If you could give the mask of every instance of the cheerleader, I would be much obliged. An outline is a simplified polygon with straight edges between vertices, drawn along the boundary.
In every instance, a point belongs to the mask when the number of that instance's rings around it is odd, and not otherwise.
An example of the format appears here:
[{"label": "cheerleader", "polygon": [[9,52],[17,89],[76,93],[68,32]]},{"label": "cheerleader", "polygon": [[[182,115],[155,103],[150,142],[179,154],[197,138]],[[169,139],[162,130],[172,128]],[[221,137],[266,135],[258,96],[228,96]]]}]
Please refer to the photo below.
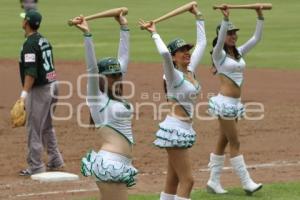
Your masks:
[{"label": "cheerleader", "polygon": [[261,8],[256,10],[258,17],[256,28],[253,37],[241,46],[236,47],[238,28],[233,25],[229,20],[229,11],[225,4],[223,9],[221,10],[224,16],[224,18],[220,26],[217,27],[217,36],[213,42],[212,60],[215,69],[215,73],[219,76],[221,84],[219,95],[212,97],[209,101],[209,113],[218,117],[220,128],[220,134],[215,152],[210,154],[210,159],[209,166],[211,170],[209,179],[207,183],[207,188],[209,192],[220,194],[228,193],[223,189],[220,183],[220,177],[225,158],[225,148],[229,143],[230,150],[231,164],[235,172],[240,178],[243,188],[249,195],[257,191],[262,188],[262,184],[255,183],[251,178],[247,170],[243,155],[240,152],[240,145],[237,128],[237,119],[243,116],[244,112],[244,107],[240,100],[242,88],[242,84],[244,79],[243,72],[245,68],[245,62],[243,58],[260,40],[261,38],[263,26],[263,16]]},{"label": "cheerleader", "polygon": [[131,165],[132,147],[134,143],[132,132],[132,122],[133,106],[129,103],[122,99],[122,78],[127,70],[129,58],[129,31],[126,18],[120,14],[116,19],[121,26],[118,58],[101,58],[97,64],[91,32],[83,16],[78,17],[73,20],[78,22],[77,27],[84,33],[85,51],[88,77],[87,84],[87,104],[90,110],[91,116],[96,129],[99,133],[99,139],[103,142],[99,152],[91,151],[82,159],[81,173],[85,176],[94,176],[100,192],[100,199],[107,200],[128,200],[127,187],[132,187],[135,183],[135,177],[138,171]]},{"label": "cheerleader", "polygon": [[196,133],[192,127],[194,105],[196,97],[199,93],[201,88],[199,83],[195,78],[195,72],[204,52],[206,44],[206,40],[203,17],[200,11],[195,6],[189,11],[196,16],[197,38],[197,43],[192,54],[189,54],[194,45],[186,43],[183,39],[178,38],[172,41],[166,46],[157,32],[153,22],[147,23],[141,20],[139,24],[150,32],[155,43],[158,51],[163,58],[163,63],[165,82],[165,88],[168,100],[172,109],[168,114],[165,120],[159,124],[159,129],[156,133],[155,145],[166,150],[168,155],[168,164],[167,177],[164,189],[160,196],[160,200],[186,200],[190,199],[190,195],[194,182],[192,174],[191,162],[189,155],[189,149],[195,142]]}]

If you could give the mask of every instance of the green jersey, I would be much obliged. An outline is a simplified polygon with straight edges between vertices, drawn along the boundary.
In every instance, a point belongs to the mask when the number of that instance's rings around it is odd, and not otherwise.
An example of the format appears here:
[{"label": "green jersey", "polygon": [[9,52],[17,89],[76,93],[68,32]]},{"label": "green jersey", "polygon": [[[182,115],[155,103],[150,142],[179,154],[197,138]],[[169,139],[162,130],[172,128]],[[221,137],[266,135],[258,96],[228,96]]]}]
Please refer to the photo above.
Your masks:
[{"label": "green jersey", "polygon": [[32,86],[39,86],[47,84],[52,82],[56,80],[56,74],[53,61],[53,56],[52,47],[48,40],[38,33],[33,33],[35,34],[30,35],[24,43],[21,51],[19,65],[20,69],[20,73],[22,84],[23,86],[24,84],[26,74],[35,78],[34,85]]}]

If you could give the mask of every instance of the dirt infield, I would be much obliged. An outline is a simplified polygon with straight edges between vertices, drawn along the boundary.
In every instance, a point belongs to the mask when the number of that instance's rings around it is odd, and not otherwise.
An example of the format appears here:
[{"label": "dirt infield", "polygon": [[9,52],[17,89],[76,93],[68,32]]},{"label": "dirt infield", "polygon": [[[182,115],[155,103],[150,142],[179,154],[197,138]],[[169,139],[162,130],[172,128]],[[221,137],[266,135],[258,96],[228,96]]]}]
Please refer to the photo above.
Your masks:
[{"label": "dirt infield", "polygon": [[[250,170],[255,180],[265,183],[299,180],[300,176],[300,86],[299,82],[300,71],[261,69],[247,69],[242,102],[261,102],[264,107],[264,119],[255,121],[243,120],[239,123],[241,150],[244,154],[248,164],[254,165]],[[0,60],[0,90],[1,94],[0,109],[0,199],[78,199],[82,197],[96,195],[96,186],[92,179],[82,177],[79,181],[68,183],[43,184],[18,176],[18,171],[26,167],[26,134],[24,128],[12,129],[9,125],[9,109],[21,93],[18,68],[18,62],[10,60]],[[56,66],[59,80],[70,81],[73,86],[71,98],[59,101],[71,104],[74,111],[70,120],[60,121],[55,121],[55,125],[60,148],[66,163],[66,171],[79,174],[80,158],[90,148],[98,149],[101,142],[95,133],[84,128],[80,128],[77,123],[77,115],[81,114],[86,123],[88,114],[87,109],[77,112],[78,105],[86,101],[78,96],[76,87],[76,78],[85,72],[85,64],[81,62],[57,62]],[[155,148],[152,144],[159,120],[153,120],[154,113],[150,107],[143,107],[137,114],[140,119],[134,122],[134,132],[136,140],[136,145],[134,149],[134,164],[140,171],[139,182],[129,191],[133,193],[145,193],[160,192],[163,186],[166,166],[166,156],[165,151]],[[140,64],[136,63],[130,65],[126,79],[134,82],[136,87],[135,96],[131,99],[131,103],[152,102],[160,103],[164,102],[162,86],[162,69],[160,64]],[[218,126],[216,121],[200,120],[195,120],[194,127],[197,133],[197,142],[191,150],[191,156],[193,160],[193,167],[196,180],[196,188],[203,187],[208,177],[207,166],[209,154],[214,148],[218,134]],[[207,94],[218,92],[218,81],[217,77],[212,76],[207,68],[201,67],[198,72],[203,90],[199,101],[207,103]],[[238,179],[230,170],[226,170],[222,178],[224,186],[239,185]],[[57,107],[56,116],[62,117],[68,115],[66,107]],[[61,85],[61,95],[65,95],[69,92],[67,85]],[[206,116],[204,105],[199,112],[202,116]],[[149,100],[145,95],[145,91],[150,94]],[[161,99],[157,101],[158,93],[161,93]]]}]

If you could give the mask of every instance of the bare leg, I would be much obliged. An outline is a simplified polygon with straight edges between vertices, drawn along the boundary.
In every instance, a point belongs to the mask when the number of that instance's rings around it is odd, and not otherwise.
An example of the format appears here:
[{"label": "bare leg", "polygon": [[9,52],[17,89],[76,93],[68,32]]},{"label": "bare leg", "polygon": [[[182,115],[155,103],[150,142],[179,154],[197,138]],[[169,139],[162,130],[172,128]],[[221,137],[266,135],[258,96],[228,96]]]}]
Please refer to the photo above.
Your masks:
[{"label": "bare leg", "polygon": [[188,149],[168,148],[167,150],[170,162],[172,166],[176,173],[179,180],[179,184],[177,190],[177,196],[187,198],[189,198],[194,182],[194,180],[192,176],[192,171],[190,159],[189,155],[189,151]]},{"label": "bare leg", "polygon": [[[220,124],[221,134],[223,133],[226,137],[229,143],[230,149],[230,154],[231,158],[235,157],[239,155],[240,145],[239,139],[238,138],[238,134],[236,126],[236,122],[233,120],[231,120],[219,119]],[[224,147],[225,141],[226,140],[221,138],[220,140],[221,140],[219,144],[218,142],[219,148],[220,146],[219,152],[221,152],[223,147]],[[222,155],[221,153],[220,155]],[[224,149],[225,151],[225,148]]]},{"label": "bare leg", "polygon": [[177,192],[177,189],[179,181],[179,180],[174,168],[173,167],[171,163],[170,157],[168,155],[168,167],[167,176],[164,192],[168,194],[173,194],[174,196]]},{"label": "bare leg", "polygon": [[262,184],[256,184],[251,178],[246,167],[243,156],[241,155],[240,154],[240,143],[238,138],[238,134],[236,126],[236,121],[232,120],[226,120],[220,119],[220,122],[221,132],[225,134],[230,146],[230,153],[231,157],[230,161],[236,174],[239,176],[244,189],[245,190],[247,194],[251,195],[262,188]]},{"label": "bare leg", "polygon": [[127,188],[125,184],[119,183],[107,183],[97,182],[97,185],[99,189],[100,193],[100,200],[127,200],[128,198]]},{"label": "bare leg", "polygon": [[220,118],[219,120],[220,128],[220,132],[216,147],[215,152],[210,154],[210,161],[208,167],[209,165],[210,171],[210,177],[207,183],[207,191],[211,193],[220,194],[224,194],[228,192],[222,188],[220,181],[221,173],[224,165],[225,157],[225,150],[228,143],[229,142],[225,133],[226,133],[227,129],[225,129],[223,124],[222,123]]},{"label": "bare leg", "polygon": [[221,127],[221,122],[219,123],[220,125],[220,133],[217,144],[215,152],[216,155],[224,155],[226,147],[228,143],[228,141],[225,134],[223,129]]}]

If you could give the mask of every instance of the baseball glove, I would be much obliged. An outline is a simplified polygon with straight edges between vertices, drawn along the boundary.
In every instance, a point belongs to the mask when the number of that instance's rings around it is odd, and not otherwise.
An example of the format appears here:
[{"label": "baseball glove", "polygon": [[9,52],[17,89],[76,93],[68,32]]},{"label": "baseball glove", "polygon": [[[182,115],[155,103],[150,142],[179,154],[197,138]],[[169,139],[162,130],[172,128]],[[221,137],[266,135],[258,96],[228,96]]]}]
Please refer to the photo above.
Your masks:
[{"label": "baseball glove", "polygon": [[14,105],[12,109],[11,110],[10,115],[11,113],[11,118],[12,126],[13,128],[18,127],[24,126],[26,121],[26,117],[25,104],[23,99],[19,99]]}]

